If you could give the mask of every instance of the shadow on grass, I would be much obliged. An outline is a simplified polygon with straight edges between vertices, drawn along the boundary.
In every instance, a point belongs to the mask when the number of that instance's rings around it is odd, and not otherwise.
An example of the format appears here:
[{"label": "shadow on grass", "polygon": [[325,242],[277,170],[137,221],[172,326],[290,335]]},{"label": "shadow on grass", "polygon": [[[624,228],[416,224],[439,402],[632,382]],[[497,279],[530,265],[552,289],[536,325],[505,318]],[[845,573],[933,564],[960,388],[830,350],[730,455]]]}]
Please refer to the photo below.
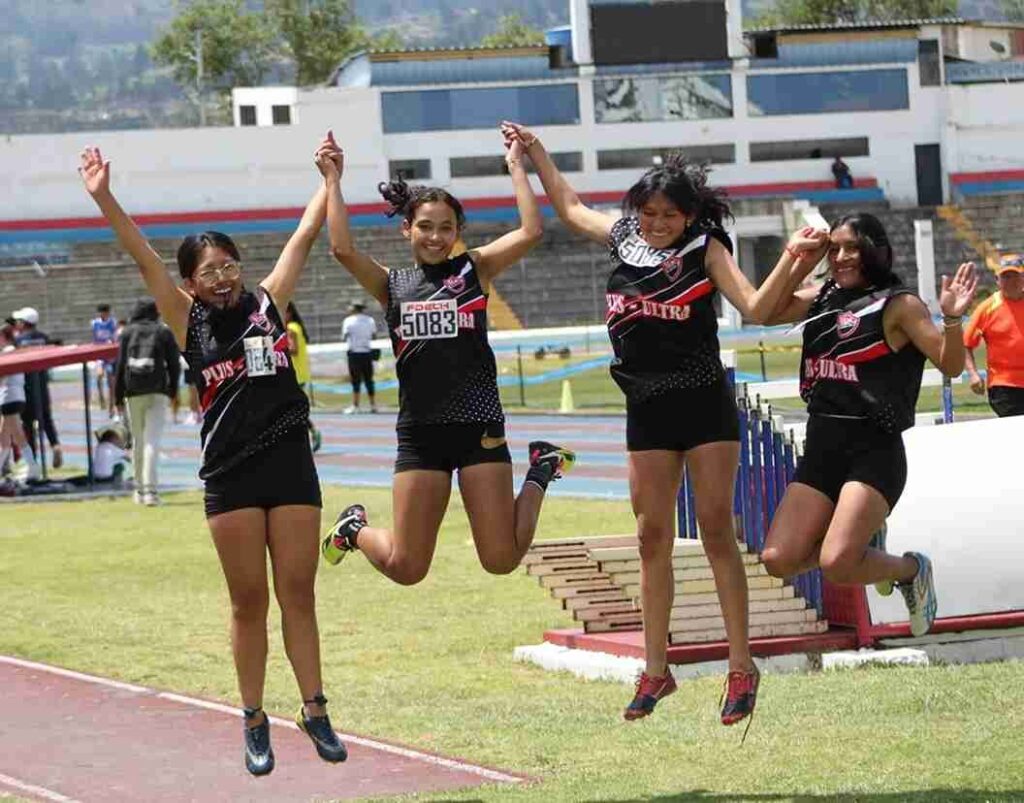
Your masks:
[{"label": "shadow on grass", "polygon": [[1008,791],[997,791],[937,788],[933,789],[884,793],[796,794],[775,793],[753,794],[733,794],[717,793],[698,790],[631,799],[615,799],[605,800],[601,803],[739,803],[747,801],[754,803],[777,801],[791,803],[821,803],[826,800],[832,803],[945,803],[950,800],[959,803],[1019,803],[1024,800],[1024,789]]}]

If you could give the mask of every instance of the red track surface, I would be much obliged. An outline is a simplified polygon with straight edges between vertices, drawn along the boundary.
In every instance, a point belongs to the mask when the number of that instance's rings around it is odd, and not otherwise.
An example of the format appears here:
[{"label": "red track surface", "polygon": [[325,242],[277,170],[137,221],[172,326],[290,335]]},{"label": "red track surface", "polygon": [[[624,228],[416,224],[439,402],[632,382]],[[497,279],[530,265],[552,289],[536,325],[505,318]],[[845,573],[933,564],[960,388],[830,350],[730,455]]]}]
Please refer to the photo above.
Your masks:
[{"label": "red track surface", "polygon": [[0,657],[0,791],[31,799],[112,803],[116,801],[301,801],[356,798],[459,789],[495,782],[517,782],[520,777],[360,737],[343,737],[350,752],[347,762],[333,765],[320,761],[306,735],[273,718],[271,732],[277,767],[271,775],[255,779],[245,771],[242,758],[242,724],[236,709],[91,677]]}]

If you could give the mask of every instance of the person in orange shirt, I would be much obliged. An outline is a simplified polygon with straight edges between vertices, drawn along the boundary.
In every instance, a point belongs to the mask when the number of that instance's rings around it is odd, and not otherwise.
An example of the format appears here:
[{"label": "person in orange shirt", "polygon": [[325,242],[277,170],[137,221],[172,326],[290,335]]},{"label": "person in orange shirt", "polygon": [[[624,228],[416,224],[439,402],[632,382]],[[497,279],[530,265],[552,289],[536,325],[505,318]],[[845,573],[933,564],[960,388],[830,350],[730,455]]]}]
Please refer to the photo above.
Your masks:
[{"label": "person in orange shirt", "polygon": [[980,304],[973,313],[965,330],[966,364],[972,390],[979,395],[984,394],[986,385],[978,373],[972,350],[984,340],[987,347],[987,386],[989,402],[998,417],[1024,415],[1024,253],[1003,255],[997,273],[998,291]]}]

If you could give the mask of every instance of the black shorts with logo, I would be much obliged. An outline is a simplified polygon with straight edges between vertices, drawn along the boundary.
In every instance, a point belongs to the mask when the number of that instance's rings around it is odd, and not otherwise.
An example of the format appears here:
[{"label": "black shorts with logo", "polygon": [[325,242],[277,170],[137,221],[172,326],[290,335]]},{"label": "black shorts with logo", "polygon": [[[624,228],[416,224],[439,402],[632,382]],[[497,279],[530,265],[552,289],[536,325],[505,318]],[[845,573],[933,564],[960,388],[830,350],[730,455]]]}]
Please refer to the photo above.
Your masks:
[{"label": "black shorts with logo", "polygon": [[876,489],[886,500],[891,511],[897,503],[905,487],[907,476],[906,455],[901,433],[886,433],[869,420],[817,415],[812,415],[808,421],[804,453],[798,463],[794,480],[816,489],[837,503],[844,484],[854,480]]},{"label": "black shorts with logo", "polygon": [[500,422],[486,423],[410,425],[397,428],[398,450],[395,466],[395,473],[412,470],[436,470],[450,473],[455,470],[482,463],[511,463],[511,457],[505,438],[504,424]]},{"label": "black shorts with logo", "polygon": [[712,386],[689,389],[673,389],[643,402],[634,402],[627,399],[627,448],[629,452],[655,450],[686,451],[703,444],[726,441],[739,442],[738,412],[733,389],[724,378]]},{"label": "black shorts with logo", "polygon": [[204,502],[206,517],[244,508],[258,508],[267,509],[287,505],[305,505],[321,508],[322,504],[319,480],[313,458],[306,426],[292,428],[285,432],[278,441],[259,451],[226,472],[206,480]]}]

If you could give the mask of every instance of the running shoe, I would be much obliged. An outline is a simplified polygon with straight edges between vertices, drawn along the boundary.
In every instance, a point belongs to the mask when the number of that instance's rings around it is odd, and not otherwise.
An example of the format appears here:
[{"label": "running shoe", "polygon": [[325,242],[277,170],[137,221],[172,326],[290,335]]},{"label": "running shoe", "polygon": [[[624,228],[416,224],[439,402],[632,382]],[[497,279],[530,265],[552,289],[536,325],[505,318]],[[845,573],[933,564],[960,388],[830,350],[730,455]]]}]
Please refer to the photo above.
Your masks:
[{"label": "running shoe", "polygon": [[660,677],[652,677],[643,671],[636,682],[634,698],[624,711],[623,715],[626,720],[631,721],[645,717],[652,713],[658,701],[674,693],[677,689],[677,685],[671,672],[667,670],[665,675]]},{"label": "running shoe", "polygon": [[366,511],[362,505],[354,504],[344,509],[338,517],[335,523],[322,540],[321,551],[326,561],[334,566],[340,563],[348,553],[356,549],[356,537],[358,533],[367,523]]},{"label": "running shoe", "polygon": [[918,637],[925,635],[931,628],[937,612],[937,599],[934,585],[931,561],[923,554],[915,552],[906,552],[903,556],[914,558],[918,564],[918,571],[911,583],[899,583],[900,590],[904,597],[909,612],[910,628],[913,636]]},{"label": "running shoe", "polygon": [[752,671],[730,671],[727,676],[726,682],[722,697],[723,703],[721,714],[721,721],[723,725],[732,725],[753,714],[755,708],[760,678],[760,674],[755,665]]},{"label": "running shoe", "polygon": [[[274,754],[270,742],[270,727],[269,718],[264,714],[263,722],[255,726],[244,728],[245,747],[244,754],[246,769],[253,775],[257,776],[269,774],[274,768],[275,762]],[[261,709],[244,709],[246,717],[250,719],[256,715]]]},{"label": "running shoe", "polygon": [[[347,758],[347,750],[332,728],[329,717],[326,713],[321,716],[308,716],[303,704],[296,716],[296,723],[301,730],[308,735],[313,743],[320,758],[331,763],[344,762]],[[326,704],[326,699],[321,696],[316,701],[324,700],[321,705]]]},{"label": "running shoe", "polygon": [[[881,526],[872,536],[869,542],[868,547],[879,550],[886,553],[887,530],[887,523],[883,522]],[[895,587],[895,580],[888,579],[874,583],[874,587],[877,593],[882,596],[891,596]]]},{"label": "running shoe", "polygon": [[551,470],[551,480],[559,479],[570,471],[576,462],[576,455],[573,451],[542,441],[534,441],[529,444],[529,457],[531,467],[548,465]]}]

